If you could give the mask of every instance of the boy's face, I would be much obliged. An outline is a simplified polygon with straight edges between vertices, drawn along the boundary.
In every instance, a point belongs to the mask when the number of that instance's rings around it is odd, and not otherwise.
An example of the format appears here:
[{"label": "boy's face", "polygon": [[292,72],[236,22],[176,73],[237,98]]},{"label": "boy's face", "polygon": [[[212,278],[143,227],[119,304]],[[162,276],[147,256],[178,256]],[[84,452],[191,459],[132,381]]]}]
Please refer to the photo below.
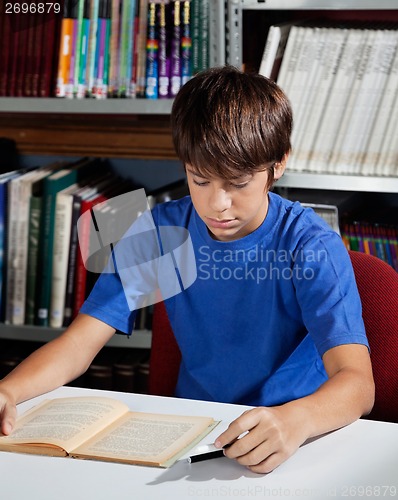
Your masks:
[{"label": "boy's face", "polygon": [[[231,241],[244,237],[258,228],[266,217],[268,209],[268,196],[269,174],[268,170],[258,172],[229,180],[215,177],[203,177],[192,165],[186,165],[188,184],[193,204],[199,216],[205,223],[213,238],[222,241]],[[281,163],[275,169],[275,180],[283,174],[284,167]]]}]

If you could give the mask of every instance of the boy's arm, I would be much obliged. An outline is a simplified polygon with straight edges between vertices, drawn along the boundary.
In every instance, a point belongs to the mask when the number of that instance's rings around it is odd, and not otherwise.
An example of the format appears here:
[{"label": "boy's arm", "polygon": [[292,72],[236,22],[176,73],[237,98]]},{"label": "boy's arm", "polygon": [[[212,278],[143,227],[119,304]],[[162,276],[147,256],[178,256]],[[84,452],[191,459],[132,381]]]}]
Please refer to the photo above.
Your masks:
[{"label": "boy's arm", "polygon": [[[262,473],[270,472],[290,456],[308,439],[342,427],[354,421],[363,415],[369,413],[374,403],[374,384],[369,354],[366,346],[357,344],[349,344],[335,347],[326,352],[322,358],[329,378],[315,393],[277,407],[260,407],[246,412],[230,424],[227,430],[216,439],[216,447],[224,447],[230,443],[234,443],[224,452],[227,457],[236,459],[240,464],[248,466],[252,471]],[[238,437],[246,431],[250,431],[237,441]]]},{"label": "boy's arm", "polygon": [[18,365],[10,374],[0,381],[0,430],[5,434],[9,434],[14,426],[16,414],[16,404],[59,387],[73,380],[86,371],[94,357],[115,332],[114,328],[94,318],[84,314],[80,314],[62,335],[41,347]]}]

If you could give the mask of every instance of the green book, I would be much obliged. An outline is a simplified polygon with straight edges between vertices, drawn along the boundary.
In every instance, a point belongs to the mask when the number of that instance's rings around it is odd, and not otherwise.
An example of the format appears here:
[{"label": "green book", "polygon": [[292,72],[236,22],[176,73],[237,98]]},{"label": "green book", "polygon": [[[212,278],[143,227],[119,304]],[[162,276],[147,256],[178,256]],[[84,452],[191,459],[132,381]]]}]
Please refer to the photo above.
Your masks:
[{"label": "green book", "polygon": [[60,170],[44,179],[41,220],[41,227],[39,243],[38,274],[40,285],[37,296],[36,313],[36,324],[40,326],[49,326],[49,313],[51,297],[52,263],[53,255],[54,233],[56,198],[56,194],[60,191],[87,178],[93,172],[97,173],[98,169],[95,165],[98,161],[95,159],[84,158],[71,166]]},{"label": "green book", "polygon": [[26,301],[25,324],[30,325],[34,325],[35,321],[35,314],[37,273],[38,253],[39,244],[40,226],[42,200],[42,196],[32,196],[30,200],[29,226],[28,247],[28,260],[26,282]]}]

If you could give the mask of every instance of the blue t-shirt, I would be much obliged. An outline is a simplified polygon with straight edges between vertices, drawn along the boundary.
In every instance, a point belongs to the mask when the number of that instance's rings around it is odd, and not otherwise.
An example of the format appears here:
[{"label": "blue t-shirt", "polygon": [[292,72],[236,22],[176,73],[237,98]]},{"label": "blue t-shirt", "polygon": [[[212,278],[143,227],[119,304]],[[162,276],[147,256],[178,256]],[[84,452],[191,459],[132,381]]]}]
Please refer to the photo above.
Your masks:
[{"label": "blue t-shirt", "polygon": [[[342,344],[355,343],[368,345],[361,314],[361,305],[349,256],[338,234],[310,209],[284,199],[273,193],[269,193],[269,208],[266,218],[259,228],[243,238],[228,242],[214,240],[195,210],[189,197],[155,206],[153,216],[156,227],[179,226],[188,229],[195,253],[197,277],[193,284],[180,293],[167,299],[165,303],[172,328],[181,351],[182,358],[175,396],[257,406],[270,406],[284,403],[313,393],[327,378],[321,357],[328,349]],[[136,312],[130,311],[118,274],[102,274],[81,310],[126,333],[131,332]]]}]

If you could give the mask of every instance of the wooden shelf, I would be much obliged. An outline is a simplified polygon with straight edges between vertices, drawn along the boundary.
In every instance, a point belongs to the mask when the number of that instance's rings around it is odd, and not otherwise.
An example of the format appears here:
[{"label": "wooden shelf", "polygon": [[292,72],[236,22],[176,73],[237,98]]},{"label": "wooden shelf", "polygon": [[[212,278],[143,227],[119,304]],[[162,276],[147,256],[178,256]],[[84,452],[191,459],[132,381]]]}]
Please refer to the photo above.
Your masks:
[{"label": "wooden shelf", "polygon": [[7,137],[16,141],[19,154],[30,155],[87,156],[118,158],[165,159],[177,159],[172,142],[169,116],[163,115],[141,115],[137,116],[101,114],[97,115],[91,114],[21,113],[0,113],[0,137]]}]

